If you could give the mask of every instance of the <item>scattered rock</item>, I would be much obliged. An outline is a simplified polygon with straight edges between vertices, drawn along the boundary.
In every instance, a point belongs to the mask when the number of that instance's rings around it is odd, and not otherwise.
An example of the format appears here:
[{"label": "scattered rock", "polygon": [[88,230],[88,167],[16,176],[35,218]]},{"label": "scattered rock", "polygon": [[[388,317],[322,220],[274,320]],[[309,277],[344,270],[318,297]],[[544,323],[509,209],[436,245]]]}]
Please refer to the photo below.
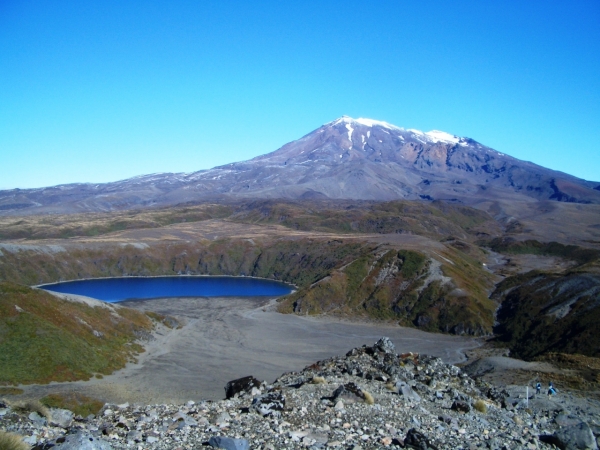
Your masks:
[{"label": "scattered rock", "polygon": [[[285,373],[268,385],[251,378],[229,399],[213,402],[191,401],[181,405],[106,405],[97,417],[73,418],[67,429],[63,427],[69,421],[53,426],[31,412],[1,404],[0,430],[18,433],[37,450],[62,448],[76,438],[80,440],[70,448],[98,448],[160,450],[214,448],[249,448],[267,450],[331,449],[344,450],[354,448],[368,450],[387,448],[440,449],[543,450],[559,444],[564,448],[581,448],[593,442],[599,408],[595,399],[575,398],[565,389],[561,390],[560,402],[549,400],[545,396],[531,399],[526,406],[523,386],[494,387],[482,380],[474,380],[459,369],[437,358],[410,353],[400,355],[386,352],[387,344],[381,340],[372,347],[365,346],[351,350],[344,356],[338,356],[319,361],[298,372]],[[486,414],[476,413],[471,406],[477,400],[488,398]],[[326,379],[328,384],[314,383],[317,379]],[[591,423],[587,430],[582,422]]]},{"label": "scattered rock", "polygon": [[281,411],[283,411],[285,407],[285,398],[281,392],[270,392],[263,395],[254,398],[252,402],[252,408],[263,416],[275,415],[279,415]]},{"label": "scattered rock", "polygon": [[348,384],[341,385],[334,391],[330,398],[331,401],[335,403],[339,400],[344,400],[348,403],[351,403],[359,401],[365,401],[367,397],[365,392],[359,387],[354,383],[346,383]]}]

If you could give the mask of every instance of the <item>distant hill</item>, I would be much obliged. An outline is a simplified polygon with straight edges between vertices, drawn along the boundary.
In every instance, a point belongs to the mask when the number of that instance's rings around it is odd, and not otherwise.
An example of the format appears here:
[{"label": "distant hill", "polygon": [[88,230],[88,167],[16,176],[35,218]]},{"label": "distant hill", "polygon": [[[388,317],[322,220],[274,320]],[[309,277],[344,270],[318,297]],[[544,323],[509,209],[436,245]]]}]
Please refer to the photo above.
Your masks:
[{"label": "distant hill", "polygon": [[36,189],[0,191],[0,214],[11,215],[125,210],[211,200],[250,198],[392,200],[442,200],[473,205],[485,202],[547,200],[561,202],[600,204],[600,182],[587,181],[508,156],[468,138],[455,136],[441,131],[423,132],[369,119],[354,119],[344,116],[325,125],[273,152],[248,160],[197,172],[153,174],[105,184],[72,184]]}]

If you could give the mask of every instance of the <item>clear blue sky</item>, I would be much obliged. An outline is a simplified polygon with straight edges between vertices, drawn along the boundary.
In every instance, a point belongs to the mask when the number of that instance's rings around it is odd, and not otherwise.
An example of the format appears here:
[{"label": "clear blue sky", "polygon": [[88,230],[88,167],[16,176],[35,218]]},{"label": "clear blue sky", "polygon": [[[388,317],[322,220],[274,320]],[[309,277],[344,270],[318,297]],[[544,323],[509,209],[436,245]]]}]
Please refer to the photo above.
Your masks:
[{"label": "clear blue sky", "polygon": [[190,172],[265,154],[342,115],[383,120],[405,128],[437,129],[473,139],[512,156],[600,182],[600,4],[599,0],[545,1],[344,1],[170,1],[0,0],[0,188],[35,187],[74,182],[105,182],[154,172]]}]

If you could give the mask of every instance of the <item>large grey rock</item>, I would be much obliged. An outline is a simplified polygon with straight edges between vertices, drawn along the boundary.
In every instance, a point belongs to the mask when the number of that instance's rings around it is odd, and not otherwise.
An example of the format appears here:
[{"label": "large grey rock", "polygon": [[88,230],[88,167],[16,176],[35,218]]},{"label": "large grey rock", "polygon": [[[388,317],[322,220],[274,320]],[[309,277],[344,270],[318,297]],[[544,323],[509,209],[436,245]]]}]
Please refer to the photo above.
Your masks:
[{"label": "large grey rock", "polygon": [[64,442],[56,444],[54,448],[65,450],[112,450],[112,446],[108,442],[87,434],[80,433],[66,436]]},{"label": "large grey rock", "polygon": [[39,413],[34,411],[29,414],[28,418],[32,421],[35,426],[40,427],[45,425],[47,421],[45,417],[41,416]]},{"label": "large grey rock", "polygon": [[50,425],[57,426],[63,428],[67,428],[73,423],[74,413],[69,410],[64,409],[52,408],[50,411],[51,418],[49,422]]},{"label": "large grey rock", "polygon": [[598,446],[595,438],[588,424],[584,422],[580,422],[579,424],[565,427],[555,432],[554,437],[559,447],[566,450],[582,450],[584,449],[597,450]]},{"label": "large grey rock", "polygon": [[560,426],[561,427],[566,427],[570,426],[577,425],[581,422],[581,419],[573,415],[572,415],[561,413],[555,419],[556,424]]},{"label": "large grey rock", "polygon": [[192,427],[194,427],[198,426],[198,421],[192,417],[186,414],[181,411],[178,412],[178,413],[174,415],[173,419],[180,422],[181,423],[185,426],[186,425]]},{"label": "large grey rock", "polygon": [[243,439],[238,439],[226,437],[218,436],[214,436],[209,439],[208,443],[211,447],[220,449],[229,450],[249,450],[249,444],[247,440]]},{"label": "large grey rock", "polygon": [[396,383],[396,391],[407,399],[416,402],[420,402],[421,398],[406,382],[400,381]]}]

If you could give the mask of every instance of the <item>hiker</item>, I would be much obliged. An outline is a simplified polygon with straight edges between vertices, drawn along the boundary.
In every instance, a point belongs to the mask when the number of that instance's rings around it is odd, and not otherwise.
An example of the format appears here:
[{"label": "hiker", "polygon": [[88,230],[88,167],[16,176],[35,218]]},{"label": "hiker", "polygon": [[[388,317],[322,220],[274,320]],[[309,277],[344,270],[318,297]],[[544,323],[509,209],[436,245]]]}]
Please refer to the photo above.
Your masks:
[{"label": "hiker", "polygon": [[557,390],[554,387],[552,382],[549,383],[548,393],[548,397],[550,397],[557,394]]},{"label": "hiker", "polygon": [[541,392],[541,390],[542,386],[540,382],[537,382],[536,387],[536,393],[538,396]]}]

